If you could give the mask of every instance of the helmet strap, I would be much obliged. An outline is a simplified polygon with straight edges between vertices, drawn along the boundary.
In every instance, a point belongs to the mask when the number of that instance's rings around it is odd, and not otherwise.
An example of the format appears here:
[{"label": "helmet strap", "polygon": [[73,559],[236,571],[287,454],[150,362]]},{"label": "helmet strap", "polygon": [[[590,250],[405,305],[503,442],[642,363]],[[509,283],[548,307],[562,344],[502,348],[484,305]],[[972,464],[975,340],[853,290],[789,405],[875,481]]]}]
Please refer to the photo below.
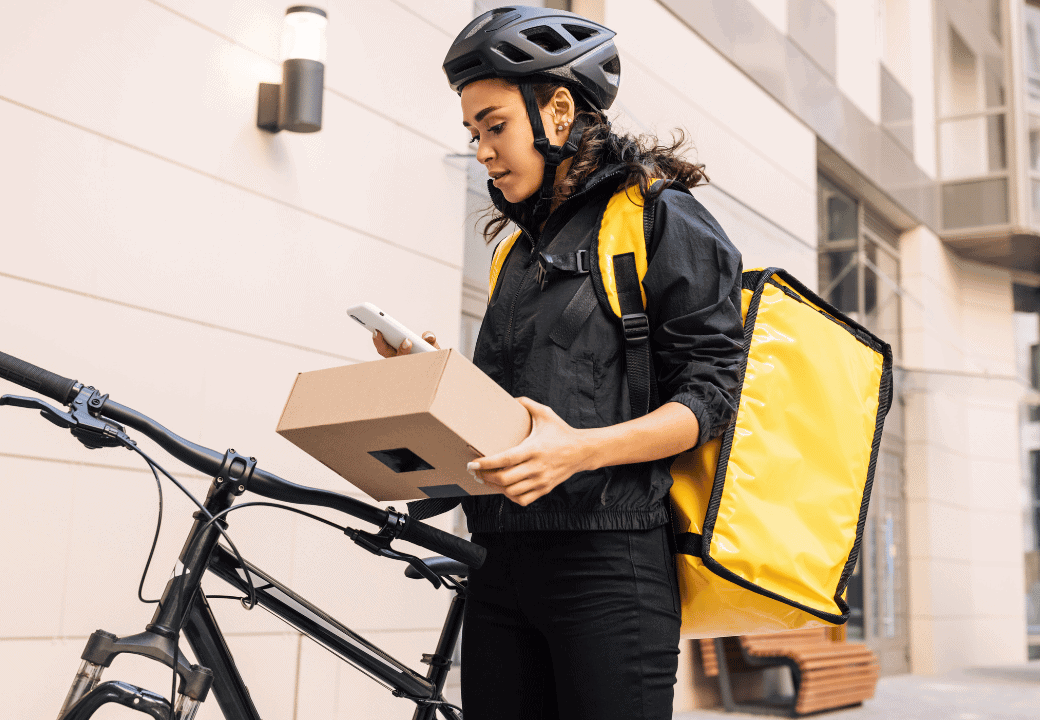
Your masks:
[{"label": "helmet strap", "polygon": [[546,135],[532,84],[528,82],[521,82],[519,86],[531,124],[534,137],[534,147],[543,156],[545,163],[542,184],[532,210],[532,222],[535,227],[540,226],[549,215],[552,207],[557,170],[564,161],[577,153],[578,145],[584,125],[576,120],[573,124],[566,142],[561,146],[552,145]]}]

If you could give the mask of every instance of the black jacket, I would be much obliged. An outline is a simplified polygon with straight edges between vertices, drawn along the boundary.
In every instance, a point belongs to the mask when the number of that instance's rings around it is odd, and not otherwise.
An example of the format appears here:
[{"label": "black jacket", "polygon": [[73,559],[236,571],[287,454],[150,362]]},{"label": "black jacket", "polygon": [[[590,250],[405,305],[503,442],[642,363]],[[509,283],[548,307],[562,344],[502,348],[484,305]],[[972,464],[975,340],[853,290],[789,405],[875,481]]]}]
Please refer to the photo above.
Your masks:
[{"label": "black jacket", "polygon": [[[548,338],[553,326],[585,277],[563,273],[550,276],[543,290],[537,281],[537,252],[567,253],[590,247],[597,234],[605,206],[624,176],[620,167],[606,167],[590,178],[583,189],[554,211],[538,238],[527,232],[515,242],[506,259],[479,332],[473,362],[514,397],[525,396],[550,407],[576,429],[611,426],[631,419],[620,322],[600,302],[566,351]],[[743,335],[740,311],[741,257],[709,212],[688,192],[668,188],[657,200],[647,273],[643,281],[651,330],[651,351],[660,402],[681,402],[694,412],[701,426],[698,446],[721,434],[735,416]],[[607,467],[573,476],[525,508],[500,495],[474,496],[463,499],[470,532],[533,530],[606,530],[649,529],[668,522],[667,496],[671,485],[670,457],[655,462]],[[513,210],[495,190],[491,195],[502,212]]]}]

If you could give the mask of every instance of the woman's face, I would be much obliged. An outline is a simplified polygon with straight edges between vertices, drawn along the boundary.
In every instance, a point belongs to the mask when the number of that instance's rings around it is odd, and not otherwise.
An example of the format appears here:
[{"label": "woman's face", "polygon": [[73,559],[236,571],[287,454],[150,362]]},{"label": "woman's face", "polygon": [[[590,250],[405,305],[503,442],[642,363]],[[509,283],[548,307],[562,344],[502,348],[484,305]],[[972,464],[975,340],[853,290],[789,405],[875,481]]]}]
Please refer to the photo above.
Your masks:
[{"label": "woman's face", "polygon": [[[485,79],[470,83],[463,88],[461,99],[464,126],[470,131],[472,142],[477,143],[476,157],[486,168],[495,185],[509,202],[516,203],[528,198],[540,189],[545,166],[544,159],[534,147],[533,133],[522,96],[517,86],[499,79]],[[547,108],[541,111],[543,123],[551,142],[556,142],[555,121]]]}]

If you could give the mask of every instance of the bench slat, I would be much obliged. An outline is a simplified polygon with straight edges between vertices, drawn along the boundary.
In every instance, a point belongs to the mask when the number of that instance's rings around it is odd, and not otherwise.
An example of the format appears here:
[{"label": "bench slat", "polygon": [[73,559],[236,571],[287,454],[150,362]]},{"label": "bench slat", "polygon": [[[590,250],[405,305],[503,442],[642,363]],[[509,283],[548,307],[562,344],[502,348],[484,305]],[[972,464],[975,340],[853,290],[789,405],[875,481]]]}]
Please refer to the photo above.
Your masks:
[{"label": "bench slat", "polygon": [[851,692],[847,693],[833,694],[823,697],[814,697],[798,698],[795,708],[798,713],[805,713],[814,712],[825,709],[831,709],[860,703],[867,698],[856,692]]},{"label": "bench slat", "polygon": [[786,657],[797,665],[800,677],[794,710],[800,714],[853,705],[873,697],[880,671],[877,657],[864,645],[832,640],[827,629],[813,629],[774,634],[746,636],[726,639],[723,643],[726,657],[719,659],[712,639],[701,639],[699,643],[706,676],[713,677],[720,676],[719,662],[725,661],[730,672],[764,669],[748,665],[743,658],[755,658],[761,662],[778,661]]},{"label": "bench slat", "polygon": [[865,666],[860,668],[856,668],[854,673],[850,675],[849,669],[844,667],[825,667],[802,673],[803,682],[811,680],[814,682],[819,681],[824,681],[834,678],[863,677],[878,677],[878,666]]}]

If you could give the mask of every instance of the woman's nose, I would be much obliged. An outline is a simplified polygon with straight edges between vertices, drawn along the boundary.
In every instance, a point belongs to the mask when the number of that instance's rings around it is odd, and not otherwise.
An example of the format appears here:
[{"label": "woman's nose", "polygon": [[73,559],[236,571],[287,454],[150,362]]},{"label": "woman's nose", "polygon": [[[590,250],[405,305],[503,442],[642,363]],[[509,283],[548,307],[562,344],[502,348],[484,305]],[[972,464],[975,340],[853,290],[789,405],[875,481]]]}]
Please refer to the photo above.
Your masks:
[{"label": "woman's nose", "polygon": [[485,143],[482,139],[478,144],[476,156],[479,162],[486,165],[493,159],[493,153],[489,143]]}]

